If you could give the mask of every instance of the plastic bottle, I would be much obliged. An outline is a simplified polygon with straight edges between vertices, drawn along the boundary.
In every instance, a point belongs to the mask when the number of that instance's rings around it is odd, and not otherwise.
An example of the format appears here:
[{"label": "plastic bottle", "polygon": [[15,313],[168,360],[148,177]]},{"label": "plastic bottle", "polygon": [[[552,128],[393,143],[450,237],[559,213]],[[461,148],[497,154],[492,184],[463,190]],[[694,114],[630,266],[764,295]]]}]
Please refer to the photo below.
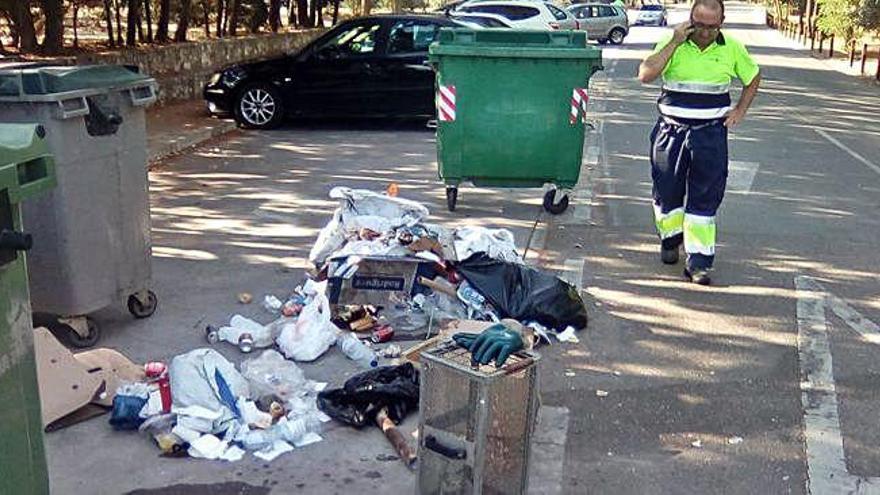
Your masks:
[{"label": "plastic bottle", "polygon": [[353,334],[349,332],[344,332],[337,339],[337,344],[345,355],[350,359],[354,361],[360,366],[364,368],[376,367],[378,364],[378,360],[374,352],[366,346]]}]

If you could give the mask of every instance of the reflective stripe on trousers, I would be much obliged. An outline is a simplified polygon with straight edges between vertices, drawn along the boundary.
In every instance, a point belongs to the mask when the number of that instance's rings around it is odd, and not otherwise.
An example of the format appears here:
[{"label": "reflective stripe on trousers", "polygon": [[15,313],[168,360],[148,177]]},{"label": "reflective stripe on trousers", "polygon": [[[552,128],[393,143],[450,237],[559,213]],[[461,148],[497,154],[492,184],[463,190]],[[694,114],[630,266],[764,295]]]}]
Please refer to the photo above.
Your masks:
[{"label": "reflective stripe on trousers", "polygon": [[714,261],[716,233],[715,216],[723,198],[728,170],[727,130],[721,119],[695,124],[684,124],[665,117],[660,117],[651,134],[651,160],[655,223],[665,248],[673,248],[684,242],[689,269],[709,269]]}]

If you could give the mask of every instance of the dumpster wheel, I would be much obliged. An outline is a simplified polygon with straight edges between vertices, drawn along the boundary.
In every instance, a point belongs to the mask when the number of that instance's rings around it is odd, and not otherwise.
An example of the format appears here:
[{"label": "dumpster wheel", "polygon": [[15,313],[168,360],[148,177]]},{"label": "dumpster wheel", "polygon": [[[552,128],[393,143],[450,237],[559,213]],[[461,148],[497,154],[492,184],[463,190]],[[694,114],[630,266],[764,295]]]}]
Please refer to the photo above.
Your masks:
[{"label": "dumpster wheel", "polygon": [[155,293],[151,290],[147,290],[129,296],[127,304],[128,310],[135,318],[142,319],[152,316],[157,308],[158,304],[158,299]]},{"label": "dumpster wheel", "polygon": [[88,348],[94,346],[100,338],[101,334],[100,328],[97,323],[91,318],[85,317],[85,321],[88,331],[84,337],[71,326],[62,323],[62,326],[66,327],[66,339],[70,345],[76,348]]},{"label": "dumpster wheel", "polygon": [[454,186],[446,186],[446,197],[448,210],[451,212],[455,211],[457,200],[458,188]]},{"label": "dumpster wheel", "polygon": [[564,194],[558,202],[554,203],[555,197],[557,190],[555,189],[550,189],[545,194],[543,200],[543,207],[548,212],[555,215],[561,214],[566,211],[569,205],[569,194]]}]

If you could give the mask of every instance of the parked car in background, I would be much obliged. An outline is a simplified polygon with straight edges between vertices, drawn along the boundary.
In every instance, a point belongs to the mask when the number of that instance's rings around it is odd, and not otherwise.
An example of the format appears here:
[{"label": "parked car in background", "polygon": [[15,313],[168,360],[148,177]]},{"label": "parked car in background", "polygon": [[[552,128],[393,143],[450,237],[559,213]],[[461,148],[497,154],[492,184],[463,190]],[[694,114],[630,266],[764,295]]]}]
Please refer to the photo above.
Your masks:
[{"label": "parked car in background", "polygon": [[575,30],[579,28],[579,23],[566,11],[550,3],[534,0],[472,0],[457,7],[452,13],[475,13],[494,14],[505,18],[513,28],[528,29],[552,29]]},{"label": "parked car in background", "polygon": [[585,3],[568,6],[567,11],[579,22],[581,30],[586,30],[589,39],[597,40],[601,43],[610,42],[619,45],[623,42],[629,31],[629,26],[626,11],[621,7],[600,3]]},{"label": "parked car in background", "polygon": [[667,12],[666,8],[662,5],[658,4],[646,4],[641,7],[633,24],[636,25],[647,25],[666,26],[668,21]]},{"label": "parked car in background", "polygon": [[449,13],[451,19],[463,25],[477,29],[488,28],[512,28],[510,21],[500,15],[484,13],[474,13],[454,12]]},{"label": "parked car in background", "polygon": [[203,95],[212,113],[232,113],[237,123],[243,127],[262,129],[277,127],[286,117],[299,116],[322,117],[360,117],[389,116],[433,118],[435,114],[434,97],[434,73],[427,60],[428,46],[434,41],[442,27],[465,26],[446,16],[402,15],[387,15],[358,18],[341,23],[309,44],[298,53],[260,62],[234,65],[214,74],[204,89]]}]

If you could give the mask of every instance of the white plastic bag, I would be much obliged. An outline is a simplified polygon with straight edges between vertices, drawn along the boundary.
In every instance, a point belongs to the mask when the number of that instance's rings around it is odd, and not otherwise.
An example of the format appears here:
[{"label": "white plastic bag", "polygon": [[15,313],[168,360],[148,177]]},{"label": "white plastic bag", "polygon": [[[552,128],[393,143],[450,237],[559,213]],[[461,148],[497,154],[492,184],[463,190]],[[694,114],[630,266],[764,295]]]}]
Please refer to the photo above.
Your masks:
[{"label": "white plastic bag", "polygon": [[323,292],[318,292],[314,297],[304,308],[296,322],[285,325],[282,330],[277,340],[278,347],[286,357],[298,361],[312,361],[318,358],[336,342],[337,328],[331,321],[331,313],[329,301]]},{"label": "white plastic bag", "polygon": [[475,253],[484,252],[491,258],[509,262],[523,264],[523,261],[517,251],[513,234],[508,229],[491,229],[475,226],[469,226],[456,229],[454,233],[454,247],[459,261],[463,261]]},{"label": "white plastic bag", "polygon": [[[190,406],[198,406],[221,413],[219,418],[213,421],[213,432],[225,430],[225,424],[236,417],[228,401],[223,397],[227,389],[233,404],[236,398],[242,396],[249,396],[249,384],[233,365],[221,355],[212,349],[202,348],[174,357],[170,363],[169,370],[173,406],[178,409]],[[217,378],[222,377],[223,387]]]},{"label": "white plastic bag", "polygon": [[330,197],[339,200],[340,204],[329,223],[322,229],[316,242],[310,252],[309,261],[317,266],[323,265],[327,259],[344,247],[347,242],[347,233],[357,232],[364,227],[381,234],[397,228],[415,225],[429,215],[429,210],[418,202],[361,189],[352,189],[345,187],[334,187],[330,193]]}]

